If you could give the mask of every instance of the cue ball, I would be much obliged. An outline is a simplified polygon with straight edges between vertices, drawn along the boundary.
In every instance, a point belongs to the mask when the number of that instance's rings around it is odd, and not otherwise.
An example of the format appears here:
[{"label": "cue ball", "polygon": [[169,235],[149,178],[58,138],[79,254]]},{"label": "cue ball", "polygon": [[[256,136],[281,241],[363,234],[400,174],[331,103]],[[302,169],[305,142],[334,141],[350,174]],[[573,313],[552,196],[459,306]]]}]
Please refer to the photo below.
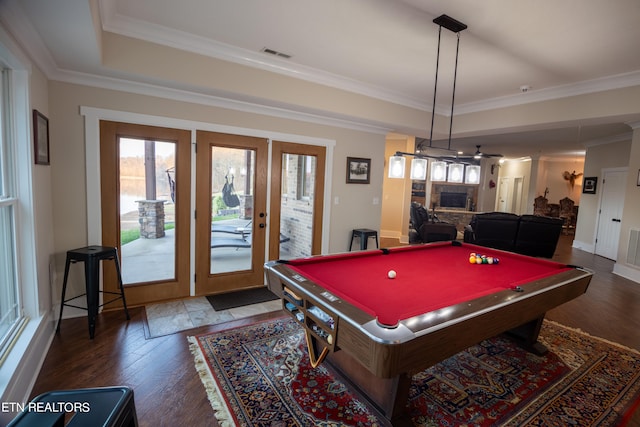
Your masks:
[{"label": "cue ball", "polygon": [[396,272],[393,270],[389,270],[388,273],[388,278],[393,279],[396,277]]}]

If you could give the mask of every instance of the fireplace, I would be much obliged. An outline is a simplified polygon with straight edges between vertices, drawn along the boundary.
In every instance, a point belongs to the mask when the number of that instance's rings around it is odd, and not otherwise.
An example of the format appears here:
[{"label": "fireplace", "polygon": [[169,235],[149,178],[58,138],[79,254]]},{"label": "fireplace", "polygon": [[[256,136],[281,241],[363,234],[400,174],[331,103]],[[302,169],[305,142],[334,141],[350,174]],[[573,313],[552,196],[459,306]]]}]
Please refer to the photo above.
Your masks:
[{"label": "fireplace", "polygon": [[467,193],[447,192],[440,192],[440,207],[459,208],[465,209],[467,201]]}]

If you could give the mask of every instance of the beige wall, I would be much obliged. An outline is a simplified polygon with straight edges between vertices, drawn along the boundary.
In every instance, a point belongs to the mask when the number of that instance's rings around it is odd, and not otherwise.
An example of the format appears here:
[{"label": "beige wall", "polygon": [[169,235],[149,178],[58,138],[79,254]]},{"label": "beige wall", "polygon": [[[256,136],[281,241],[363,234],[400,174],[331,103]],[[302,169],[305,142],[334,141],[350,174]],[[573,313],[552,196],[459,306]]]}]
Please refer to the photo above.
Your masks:
[{"label": "beige wall", "polygon": [[[13,394],[2,398],[11,401],[25,401],[42,357],[53,333],[53,310],[59,303],[65,251],[88,244],[88,233],[85,128],[79,107],[85,106],[173,119],[257,130],[265,134],[282,133],[335,140],[334,156],[329,162],[332,181],[329,191],[330,205],[327,253],[347,250],[351,229],[363,227],[385,231],[397,228],[401,238],[407,229],[410,188],[408,181],[389,191],[407,202],[387,204],[382,198],[385,173],[385,134],[390,131],[421,135],[430,113],[422,109],[411,108],[348,92],[216,60],[199,55],[97,31],[104,66],[130,73],[143,84],[134,89],[146,93],[165,93],[164,98],[130,92],[51,81],[57,74],[55,69],[49,77],[30,62],[18,48],[15,53],[30,66],[30,104],[50,119],[50,166],[30,164],[30,184],[33,189],[33,217],[23,216],[20,221],[33,222],[38,306],[41,314],[48,315],[38,338],[29,343],[21,369],[14,372]],[[456,115],[454,137],[537,128],[549,124],[599,122],[640,113],[640,86],[555,100]],[[636,129],[632,141],[589,148],[584,170],[585,176],[599,176],[603,167],[625,167],[629,169],[617,271],[640,282],[638,269],[625,265],[629,229],[640,227],[640,187],[635,186],[640,163],[640,132]],[[213,106],[212,96],[224,97],[233,91],[235,98],[252,106],[263,104],[306,117],[301,121]],[[597,197],[581,195],[576,242],[592,246],[597,215]],[[371,158],[371,183],[367,185],[346,184],[346,160],[347,156]],[[201,94],[167,93],[176,82],[201,83],[206,88]],[[81,293],[85,287],[81,269],[73,269],[69,292]],[[488,191],[487,168],[483,168],[482,190],[487,194],[483,206],[493,205],[496,193]],[[437,115],[434,139],[446,136],[449,121]],[[392,208],[390,224],[381,221],[381,210]],[[95,80],[112,88],[120,82]],[[200,94],[202,103],[176,99],[192,99]],[[342,125],[333,125],[333,119],[345,120]],[[19,46],[14,40],[8,40],[10,47]],[[31,289],[32,283],[25,283],[25,288]]]},{"label": "beige wall", "polygon": [[[16,72],[12,75],[15,97],[12,103],[14,116],[12,118],[11,135],[17,142],[16,150],[11,152],[18,160],[18,181],[16,187],[20,203],[17,208],[15,219],[19,245],[17,249],[19,257],[27,257],[19,262],[18,278],[20,282],[21,296],[26,320],[11,347],[8,356],[0,365],[0,400],[4,402],[26,402],[54,331],[54,320],[49,269],[50,256],[54,251],[52,201],[55,196],[52,191],[51,180],[53,166],[34,165],[32,109],[36,109],[46,116],[50,115],[47,78],[19,49],[17,43],[0,28],[0,47],[4,64]],[[15,415],[10,412],[2,412],[0,416],[0,425],[6,423]]]},{"label": "beige wall", "polygon": [[[329,111],[339,118],[351,117],[381,131],[366,131],[300,121],[169,99],[58,82],[50,82],[37,68],[32,71],[31,103],[51,119],[51,166],[33,166],[33,180],[38,242],[38,272],[40,285],[48,280],[49,257],[54,256],[54,282],[58,284],[66,250],[87,244],[86,182],[84,124],[78,108],[86,106],[245,128],[330,139],[337,141],[331,166],[333,179],[330,191],[330,225],[327,252],[346,251],[351,228],[364,227],[396,232],[404,236],[409,214],[401,210],[390,215],[391,221],[400,220],[399,225],[381,222],[381,211],[388,208],[383,192],[386,131],[421,130],[428,115],[425,111],[371,98],[222,61],[104,32],[101,42],[104,64],[118,70],[135,73],[143,81],[154,80],[159,89],[171,87],[177,81],[200,83],[211,90],[206,95],[221,95],[233,90],[250,103],[262,101],[312,115],[318,111]],[[640,113],[640,86],[591,94],[457,115],[454,136],[540,127],[544,124],[583,121],[604,121],[611,117]],[[615,151],[593,149],[591,163],[585,166],[585,175],[597,177],[604,164],[635,167],[635,159]],[[345,184],[346,156],[372,158],[371,185]],[[580,195],[581,208],[576,240],[586,242],[592,241],[597,207]],[[494,207],[496,190],[487,188],[490,177],[484,167],[479,210],[488,210]],[[442,117],[436,117],[436,138],[442,135],[447,123]],[[625,208],[626,219],[638,215],[629,202]],[[402,185],[402,197],[409,197],[410,185]],[[547,182],[536,177],[536,191]],[[41,299],[43,308],[48,306],[46,292]],[[562,181],[554,191],[565,192]],[[634,188],[629,188],[628,196],[634,197]],[[59,289],[54,289],[54,299],[58,299]],[[397,210],[398,206],[392,203],[390,209]],[[149,85],[148,92],[156,90]]]},{"label": "beige wall", "polygon": [[[267,137],[274,133],[282,133],[335,140],[334,157],[330,159],[332,172],[332,184],[330,190],[330,210],[327,252],[339,252],[348,250],[350,232],[354,228],[370,228],[378,230],[380,225],[385,136],[367,132],[301,122],[224,109],[59,82],[50,82],[52,151],[52,191],[54,195],[53,207],[55,246],[57,257],[56,270],[60,276],[64,266],[64,254],[68,250],[88,243],[84,123],[79,108],[83,106],[156,116],[190,121],[197,123],[231,126],[255,130]],[[367,185],[346,184],[346,157],[363,157],[371,159],[371,183]]]},{"label": "beige wall", "polygon": [[633,124],[634,130],[630,150],[627,180],[627,185],[625,195],[625,203],[622,218],[620,242],[619,243],[618,257],[614,272],[623,275],[636,281],[640,281],[640,268],[631,265],[626,262],[628,250],[630,231],[632,229],[640,229],[640,186],[638,186],[640,178],[640,123]]},{"label": "beige wall", "polygon": [[[69,108],[69,112],[81,104],[154,115],[163,115],[197,121],[331,138],[337,141],[333,166],[333,181],[331,191],[331,230],[329,251],[339,251],[347,249],[349,230],[355,226],[380,229],[381,235],[404,236],[408,225],[408,210],[411,185],[403,184],[401,189],[387,190],[387,183],[383,169],[388,153],[384,153],[384,139],[381,135],[335,128],[225,109],[183,103],[166,99],[158,99],[121,92],[85,88],[77,90],[84,93]],[[161,88],[170,88],[176,81],[201,85],[205,88],[203,95],[223,96],[228,93],[247,101],[281,107],[300,113],[328,112],[331,116],[368,124],[378,128],[382,134],[388,131],[420,135],[425,133],[424,124],[430,113],[418,108],[410,108],[368,97],[219,60],[192,52],[186,52],[106,32],[102,34],[103,61],[107,67],[141,76],[142,82],[150,78]],[[605,121],[609,118],[640,113],[640,86],[634,87],[476,112],[465,112],[462,108],[455,121],[454,137],[476,134],[538,128],[550,124],[558,125],[580,121],[584,123]],[[528,211],[540,186],[548,186],[556,193],[580,198],[579,186],[570,191],[560,176],[566,167],[574,170],[573,165],[534,164],[526,185],[522,211]],[[372,180],[369,186],[345,184],[344,159],[348,156],[372,158]],[[491,179],[498,183],[497,175],[491,176],[484,167],[478,210],[494,210],[497,188],[490,189],[488,184]],[[437,115],[434,135],[436,139],[446,135],[449,121]],[[62,189],[67,185],[84,185],[64,176],[55,178]],[[67,227],[86,226],[84,217],[77,217],[77,221],[68,223]],[[355,217],[351,208],[357,205],[369,213]],[[540,179],[535,173],[546,169],[549,177]],[[398,203],[388,198],[405,197],[408,203]],[[78,216],[62,206],[55,211]],[[375,205],[373,199],[379,200],[380,205]]]},{"label": "beige wall", "polygon": [[[332,116],[353,119],[384,127],[390,130],[400,130],[405,133],[412,134],[421,130],[430,113],[416,108],[412,108],[343,90],[242,65],[114,34],[107,32],[103,32],[103,60],[105,65],[111,68],[151,78],[163,86],[170,87],[176,82],[186,82],[206,89],[200,91],[204,94],[224,96],[229,93],[233,93],[235,98],[314,114],[319,111],[330,111]],[[441,120],[437,129],[443,129],[436,136],[446,136],[447,121]]]},{"label": "beige wall", "polygon": [[[408,242],[408,235],[411,198],[411,182],[406,171],[404,179],[388,178],[388,159],[398,151],[403,152],[414,152],[415,140],[412,136],[404,138],[397,136],[393,136],[386,141],[385,158],[385,167],[383,171],[383,191],[381,225],[381,236],[398,239],[404,242]],[[408,172],[411,159],[409,156],[406,160],[406,167]]]},{"label": "beige wall", "polygon": [[[584,176],[589,177],[597,177],[599,184],[602,179],[602,169],[609,168],[625,167],[629,166],[629,157],[631,145],[631,141],[624,141],[615,143],[599,145],[588,147],[585,159],[584,172]],[[600,199],[599,191],[595,194],[581,194],[580,207],[574,243],[574,246],[593,252],[594,248]],[[637,215],[639,203],[634,206],[629,208],[635,209]]]},{"label": "beige wall", "polygon": [[[509,186],[509,199],[513,208],[508,211],[518,214],[531,213],[532,209],[528,207],[528,193],[529,183],[531,179],[531,161],[512,160],[506,161],[499,167],[499,175],[497,179],[493,178],[496,175],[492,175],[490,179],[494,179],[499,184],[503,178],[509,178],[508,184]],[[516,203],[518,199],[515,193],[515,183],[516,179],[522,179],[521,194],[520,193],[519,203]],[[497,188],[490,191],[498,194],[501,189]],[[495,210],[498,208],[496,199],[494,196]],[[488,163],[485,167],[489,170],[490,175],[490,166]],[[497,160],[493,159],[490,163],[496,164]]]},{"label": "beige wall", "polygon": [[[605,123],[615,117],[629,117],[633,114],[640,114],[640,105],[637,101],[640,97],[640,86],[624,88],[569,97],[554,100],[542,101],[518,105],[456,115],[455,122],[455,136],[460,137],[469,134],[493,134],[497,129],[500,133],[521,130],[529,130],[540,129],[542,125],[559,125],[568,124]],[[541,157],[545,155],[544,151],[540,153]]]},{"label": "beige wall", "polygon": [[579,206],[581,196],[583,176],[575,181],[575,185],[571,187],[570,182],[565,180],[563,177],[564,172],[576,172],[576,174],[583,173],[584,169],[584,159],[576,159],[568,161],[554,160],[540,160],[541,173],[537,182],[536,195],[544,195],[545,188],[549,190],[547,196],[549,203],[559,203],[559,200],[567,197],[573,200]]},{"label": "beige wall", "polygon": [[[55,228],[53,217],[53,201],[55,197],[51,183],[52,179],[52,171],[55,165],[50,154],[51,166],[39,165],[33,165],[33,195],[34,213],[36,258],[39,296],[38,304],[42,313],[51,310],[53,300],[60,300],[51,295],[50,282],[50,264],[54,250],[54,236],[52,232]],[[48,81],[42,72],[35,66],[31,69],[30,86],[30,100],[32,108],[37,110],[46,116],[50,118],[50,113],[48,93]],[[50,140],[50,147],[55,143]]]}]

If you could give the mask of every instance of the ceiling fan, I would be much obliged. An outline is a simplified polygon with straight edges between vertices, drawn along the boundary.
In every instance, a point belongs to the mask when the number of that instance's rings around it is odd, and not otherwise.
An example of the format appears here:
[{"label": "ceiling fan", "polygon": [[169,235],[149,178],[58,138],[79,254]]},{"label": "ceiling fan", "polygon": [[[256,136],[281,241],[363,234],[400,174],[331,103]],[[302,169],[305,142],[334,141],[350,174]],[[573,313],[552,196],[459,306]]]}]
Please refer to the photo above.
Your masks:
[{"label": "ceiling fan", "polygon": [[498,157],[503,157],[503,155],[501,154],[493,154],[485,153],[481,151],[481,145],[476,145],[477,150],[476,151],[473,156],[475,160],[476,159],[487,158]]}]

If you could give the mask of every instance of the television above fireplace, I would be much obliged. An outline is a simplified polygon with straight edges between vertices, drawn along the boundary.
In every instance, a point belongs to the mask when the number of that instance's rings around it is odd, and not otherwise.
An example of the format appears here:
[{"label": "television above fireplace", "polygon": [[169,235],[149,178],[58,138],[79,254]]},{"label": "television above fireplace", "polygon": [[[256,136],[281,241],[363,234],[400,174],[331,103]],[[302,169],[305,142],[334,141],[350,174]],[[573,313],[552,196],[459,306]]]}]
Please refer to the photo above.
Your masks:
[{"label": "television above fireplace", "polygon": [[467,193],[447,192],[440,192],[440,207],[459,208],[466,208],[467,200]]}]

